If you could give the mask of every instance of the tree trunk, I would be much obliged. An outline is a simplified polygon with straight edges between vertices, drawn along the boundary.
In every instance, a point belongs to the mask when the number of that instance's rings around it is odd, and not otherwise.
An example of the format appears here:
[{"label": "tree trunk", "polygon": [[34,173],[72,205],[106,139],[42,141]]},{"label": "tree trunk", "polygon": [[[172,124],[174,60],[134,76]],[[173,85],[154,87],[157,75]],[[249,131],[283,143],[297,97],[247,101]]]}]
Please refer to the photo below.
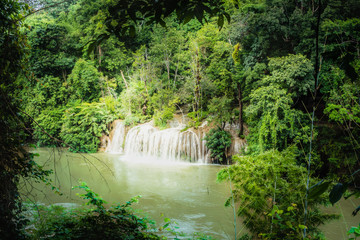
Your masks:
[{"label": "tree trunk", "polygon": [[238,90],[238,95],[239,111],[239,136],[240,138],[242,134],[243,136],[243,106],[242,95],[242,91],[240,83],[237,84]]},{"label": "tree trunk", "polygon": [[103,52],[102,54],[101,44],[100,46],[99,44],[98,49],[98,56],[99,68],[99,72],[101,72],[101,64],[102,58],[101,60],[102,56]]},{"label": "tree trunk", "polygon": [[196,63],[195,76],[196,83],[195,81],[195,98],[194,111],[198,111],[199,110],[200,92],[200,85],[201,79],[200,70],[200,66],[199,53],[197,48],[195,53],[196,55],[196,60],[195,58]]}]

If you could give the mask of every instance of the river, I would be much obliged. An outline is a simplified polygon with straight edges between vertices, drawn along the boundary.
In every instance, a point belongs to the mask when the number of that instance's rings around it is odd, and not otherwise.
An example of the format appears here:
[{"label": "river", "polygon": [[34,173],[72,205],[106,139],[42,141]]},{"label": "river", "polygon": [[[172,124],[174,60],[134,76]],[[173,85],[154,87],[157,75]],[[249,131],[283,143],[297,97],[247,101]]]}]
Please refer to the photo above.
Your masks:
[{"label": "river", "polygon": [[[33,183],[33,188],[23,188],[23,196],[27,196],[34,200],[47,204],[54,203],[82,203],[76,193],[80,191],[71,190],[71,186],[77,186],[79,180],[87,182],[88,186],[98,193],[110,204],[119,202],[123,203],[135,196],[142,195],[139,201],[133,208],[140,209],[161,224],[165,216],[178,224],[178,231],[190,234],[196,232],[201,232],[219,239],[234,239],[234,218],[232,208],[224,207],[224,203],[230,194],[229,184],[216,182],[216,174],[223,166],[194,164],[188,163],[159,161],[155,159],[141,158],[134,159],[120,154],[98,153],[92,154],[74,154],[61,149],[39,148],[35,151],[41,155],[35,158],[37,162],[46,166],[45,168],[54,170],[53,183],[61,188],[62,196],[53,193],[49,186]],[[328,240],[347,239],[346,231],[352,226],[357,226],[360,221],[359,216],[352,217],[351,213],[355,206],[360,205],[360,201],[351,199],[339,203],[334,207],[327,208],[326,211],[342,214],[341,218],[322,227]],[[246,232],[238,219],[236,224],[238,237]]]}]

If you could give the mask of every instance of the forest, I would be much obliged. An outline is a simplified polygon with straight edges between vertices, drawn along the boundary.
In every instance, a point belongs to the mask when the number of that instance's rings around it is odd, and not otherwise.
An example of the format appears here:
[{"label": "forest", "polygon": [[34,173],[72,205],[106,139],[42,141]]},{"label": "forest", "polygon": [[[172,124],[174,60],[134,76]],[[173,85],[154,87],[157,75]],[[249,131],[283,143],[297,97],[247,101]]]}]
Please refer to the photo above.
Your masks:
[{"label": "forest", "polygon": [[[94,207],[70,216],[65,214],[60,222],[52,221],[30,234],[25,229],[30,223],[21,214],[23,208],[19,192],[19,181],[27,177],[51,186],[49,178],[53,173],[35,161],[36,154],[29,151],[29,147],[63,147],[74,153],[95,153],[99,151],[102,137],[110,135],[110,123],[120,119],[127,128],[151,122],[156,129],[168,129],[175,116],[185,116],[187,120],[181,131],[196,131],[206,122],[210,129],[203,139],[209,152],[210,162],[223,165],[217,174],[217,180],[232,185],[231,194],[224,204],[235,209],[247,232],[235,239],[325,239],[319,226],[339,217],[322,210],[324,205],[334,205],[342,198],[359,199],[360,192],[360,0],[204,0],[184,0],[176,1],[154,0],[23,0],[5,0],[0,2],[0,114],[0,165],[1,197],[0,236],[6,239],[100,239],[99,234],[107,234],[108,239],[159,239],[166,238],[149,229],[147,219],[138,218],[128,208],[136,199],[114,208],[104,207],[105,202],[83,182],[78,188],[87,192],[83,196]],[[229,154],[229,149],[235,137],[247,144],[238,152]],[[360,236],[360,225],[347,228],[350,240]],[[360,205],[353,208],[354,218],[359,218]],[[230,135],[228,125],[235,125],[235,131]],[[197,236],[193,239],[213,239],[205,236]]]}]

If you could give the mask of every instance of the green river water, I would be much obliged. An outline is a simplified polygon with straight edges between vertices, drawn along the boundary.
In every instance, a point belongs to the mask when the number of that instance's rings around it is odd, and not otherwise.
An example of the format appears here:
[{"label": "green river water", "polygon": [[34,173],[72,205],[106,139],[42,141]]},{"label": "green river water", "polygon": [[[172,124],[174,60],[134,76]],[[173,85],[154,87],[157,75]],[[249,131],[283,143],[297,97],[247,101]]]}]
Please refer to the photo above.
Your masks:
[{"label": "green river water", "polygon": [[[194,232],[201,232],[219,239],[234,239],[234,218],[232,208],[224,207],[224,203],[230,194],[229,184],[216,182],[216,173],[223,167],[216,165],[200,165],[184,163],[176,163],[143,159],[133,159],[120,154],[99,153],[91,154],[79,154],[71,153],[61,149],[40,148],[35,151],[41,155],[35,158],[39,164],[45,164],[46,168],[54,169],[53,182],[63,193],[62,197],[53,193],[50,188],[42,184],[32,184],[23,189],[23,196],[45,204],[56,203],[81,203],[79,198],[71,187],[78,185],[79,180],[87,182],[88,186],[98,193],[110,204],[118,202],[123,203],[138,195],[142,196],[139,202],[132,207],[147,213],[160,224],[165,216],[178,223],[179,231],[190,234]],[[347,239],[346,231],[352,226],[357,226],[360,221],[360,216],[351,216],[352,210],[360,203],[359,199],[349,199],[333,206],[324,210],[342,214],[339,220],[329,223],[322,227],[326,237],[331,240]],[[236,224],[238,237],[246,232],[238,219]]]}]

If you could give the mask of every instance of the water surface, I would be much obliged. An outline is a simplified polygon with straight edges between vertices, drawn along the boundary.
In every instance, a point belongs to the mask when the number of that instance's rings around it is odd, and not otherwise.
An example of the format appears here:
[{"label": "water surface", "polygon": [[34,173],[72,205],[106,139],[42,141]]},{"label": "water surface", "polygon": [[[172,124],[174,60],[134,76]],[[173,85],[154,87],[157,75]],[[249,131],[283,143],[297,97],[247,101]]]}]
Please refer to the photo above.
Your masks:
[{"label": "water surface", "polygon": [[[86,182],[88,186],[98,193],[110,204],[119,202],[123,203],[135,196],[141,195],[139,203],[134,205],[136,209],[141,209],[160,224],[166,216],[179,224],[179,230],[186,233],[201,232],[219,239],[234,239],[233,209],[223,206],[230,193],[229,184],[216,182],[216,173],[223,167],[216,165],[199,165],[187,163],[175,163],[146,158],[141,159],[117,154],[100,153],[92,154],[77,154],[66,152],[66,150],[42,148],[36,150],[41,155],[35,160],[54,170],[53,181],[55,185],[59,186],[64,195],[60,196],[52,192],[50,188],[40,184],[32,184],[34,188],[26,188],[23,193],[35,200],[46,204],[55,203],[81,203],[80,198],[75,194],[81,190],[71,190],[72,186],[78,185],[79,179]],[[358,225],[360,221],[359,217],[352,217],[351,213],[356,205],[360,205],[358,200],[341,201],[337,206],[325,210],[344,214],[338,221],[327,224],[322,228],[327,238],[331,240],[347,239],[346,230],[353,226]],[[237,228],[238,236],[246,232],[238,219]]]}]

